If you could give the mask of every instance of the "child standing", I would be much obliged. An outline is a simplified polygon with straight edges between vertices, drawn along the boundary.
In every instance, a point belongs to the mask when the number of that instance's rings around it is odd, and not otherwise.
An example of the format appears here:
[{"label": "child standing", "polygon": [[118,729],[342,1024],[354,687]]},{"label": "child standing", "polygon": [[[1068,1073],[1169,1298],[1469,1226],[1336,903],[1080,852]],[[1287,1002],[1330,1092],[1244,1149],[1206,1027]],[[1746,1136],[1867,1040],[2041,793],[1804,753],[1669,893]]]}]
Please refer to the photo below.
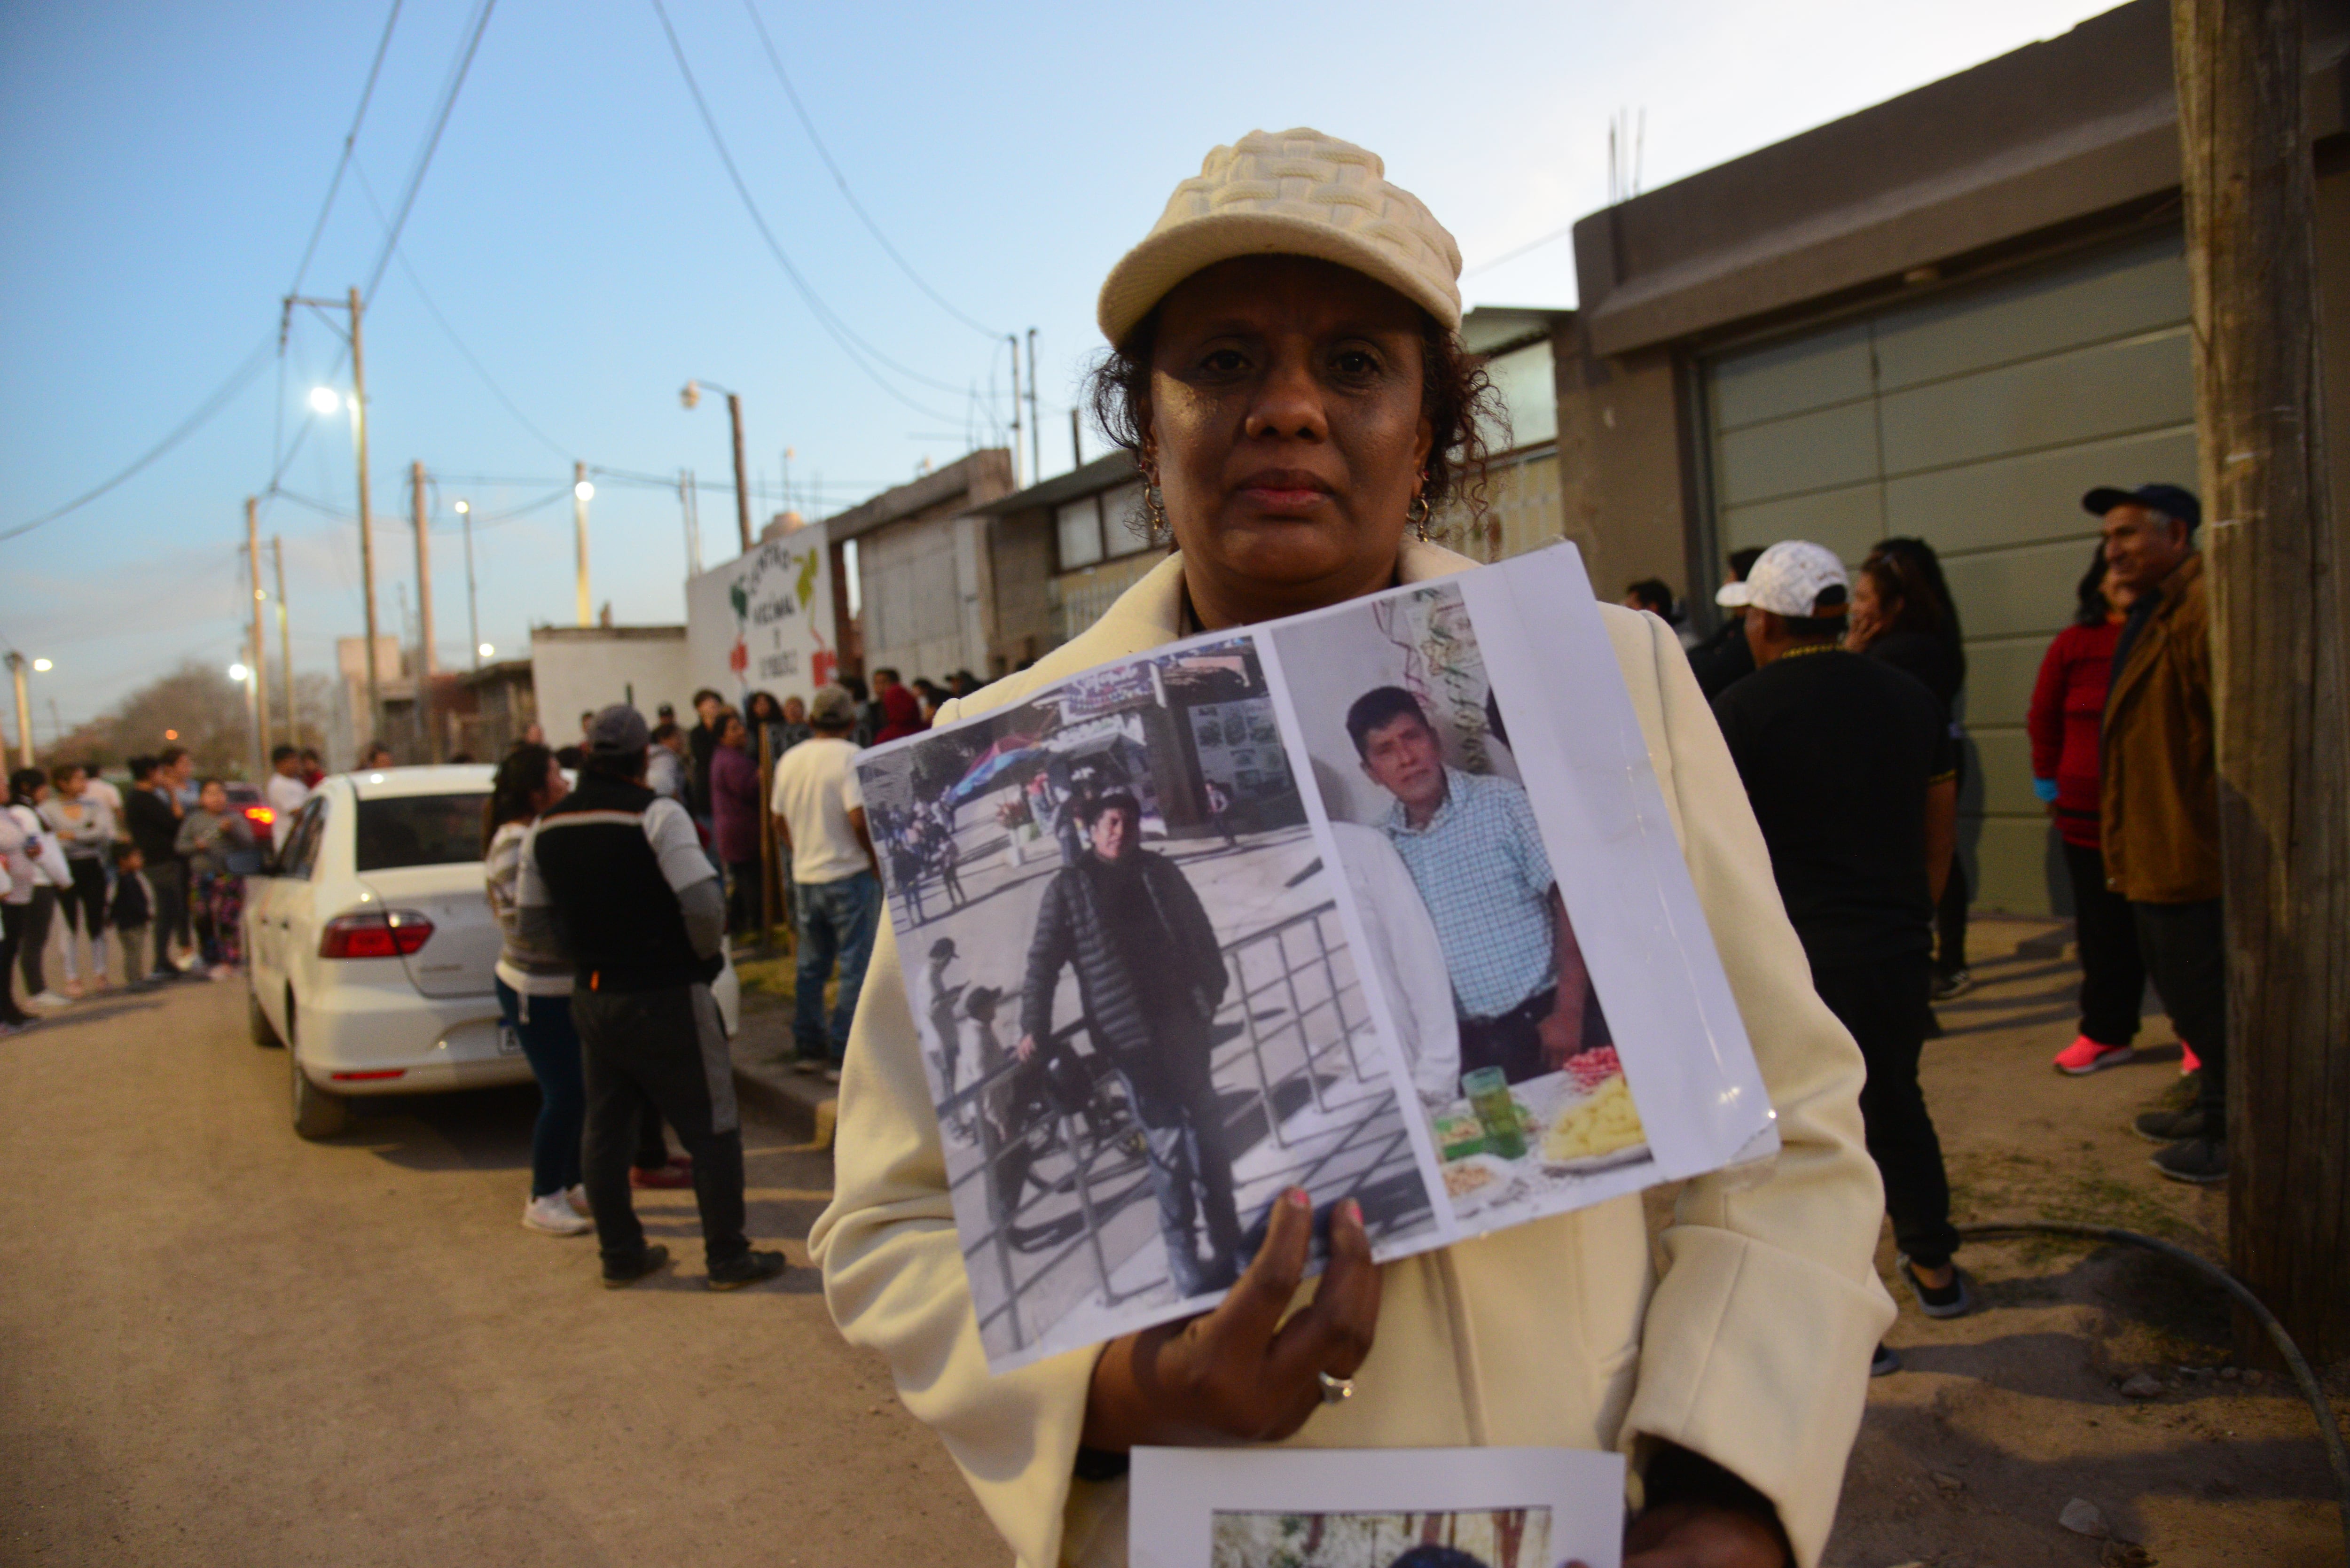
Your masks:
[{"label": "child standing", "polygon": [[152,919],[152,900],[142,873],[144,861],[137,844],[125,840],[112,845],[112,855],[116,877],[107,922],[120,934],[124,958],[126,985],[131,989],[146,989],[143,938]]}]

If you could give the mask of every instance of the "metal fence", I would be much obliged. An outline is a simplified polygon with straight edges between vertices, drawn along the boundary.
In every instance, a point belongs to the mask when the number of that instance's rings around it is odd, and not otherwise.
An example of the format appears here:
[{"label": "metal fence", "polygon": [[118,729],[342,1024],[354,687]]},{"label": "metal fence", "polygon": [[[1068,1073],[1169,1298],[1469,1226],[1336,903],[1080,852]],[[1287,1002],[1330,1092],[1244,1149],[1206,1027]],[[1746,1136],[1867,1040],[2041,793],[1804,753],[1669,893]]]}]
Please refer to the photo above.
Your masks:
[{"label": "metal fence", "polygon": [[[954,1183],[980,1180],[991,1221],[988,1232],[963,1248],[977,1302],[981,1270],[993,1274],[1003,1299],[978,1313],[983,1333],[1007,1319],[1014,1346],[1024,1347],[1042,1329],[1023,1314],[1023,1301],[1074,1259],[1106,1305],[1124,1299],[1111,1280],[1118,1265],[1102,1241],[1105,1224],[1136,1199],[1150,1199],[1142,1134],[1123,1079],[1098,1049],[1077,1049],[1079,1035],[1091,1042],[1090,1020],[1082,1016],[1055,1033],[1033,1064],[1008,1060],[941,1105],[941,1129],[965,1128],[983,1157]],[[1360,986],[1345,954],[1334,900],[1228,943],[1222,949],[1232,981],[1216,1022],[1228,1028],[1236,1008],[1241,1029],[1217,1051],[1227,1072],[1235,1051],[1246,1054],[1263,1132],[1232,1147],[1235,1159],[1265,1136],[1288,1149],[1282,1106],[1329,1108],[1321,1064],[1343,1050],[1349,1074],[1362,1077],[1355,1034],[1368,1025]],[[1073,1216],[1039,1213],[1074,1191],[1076,1231],[1064,1235]],[[1010,1137],[995,1122],[1007,1099],[1024,1115]],[[1245,1112],[1226,1126],[1254,1119]],[[1302,1077],[1305,1089],[1284,1093]],[[1021,1261],[1040,1255],[1024,1272]]]}]

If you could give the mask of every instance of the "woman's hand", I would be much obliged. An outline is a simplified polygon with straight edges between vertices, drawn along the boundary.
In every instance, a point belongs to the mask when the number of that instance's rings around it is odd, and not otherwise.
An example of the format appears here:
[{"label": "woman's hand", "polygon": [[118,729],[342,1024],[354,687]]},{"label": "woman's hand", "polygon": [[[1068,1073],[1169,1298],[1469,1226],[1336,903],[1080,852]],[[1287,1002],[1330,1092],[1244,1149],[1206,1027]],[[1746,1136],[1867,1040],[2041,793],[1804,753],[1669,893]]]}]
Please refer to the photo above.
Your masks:
[{"label": "woman's hand", "polygon": [[1263,1244],[1250,1268],[1216,1310],[1185,1322],[1162,1325],[1112,1341],[1095,1366],[1082,1440],[1087,1448],[1120,1452],[1138,1445],[1209,1445],[1279,1440],[1300,1429],[1324,1401],[1318,1374],[1351,1377],[1374,1344],[1381,1282],[1357,1202],[1346,1199],[1332,1212],[1330,1258],[1310,1304],[1282,1322],[1304,1274],[1313,1227],[1311,1199],[1303,1189],[1292,1189],[1274,1206]]}]

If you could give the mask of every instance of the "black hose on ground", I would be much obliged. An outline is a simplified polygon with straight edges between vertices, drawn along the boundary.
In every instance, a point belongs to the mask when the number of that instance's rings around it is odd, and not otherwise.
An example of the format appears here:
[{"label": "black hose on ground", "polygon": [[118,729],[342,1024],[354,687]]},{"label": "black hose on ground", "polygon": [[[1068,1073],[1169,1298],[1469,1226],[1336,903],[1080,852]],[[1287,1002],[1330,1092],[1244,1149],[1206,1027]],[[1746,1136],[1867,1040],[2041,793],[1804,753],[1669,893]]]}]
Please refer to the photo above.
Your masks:
[{"label": "black hose on ground", "polygon": [[2122,1243],[2144,1248],[2187,1265],[2218,1283],[2255,1317],[2284,1359],[2317,1421],[2320,1438],[2341,1495],[2345,1549],[2350,1551],[2350,1458],[2326,1396],[2305,1357],[2279,1321],[2250,1290],[2225,1269],[2181,1247],[2142,1233],[2101,1225],[2043,1220],[2014,1220],[1957,1226],[1960,1236],[1984,1237],[2020,1233],[2040,1233]]}]

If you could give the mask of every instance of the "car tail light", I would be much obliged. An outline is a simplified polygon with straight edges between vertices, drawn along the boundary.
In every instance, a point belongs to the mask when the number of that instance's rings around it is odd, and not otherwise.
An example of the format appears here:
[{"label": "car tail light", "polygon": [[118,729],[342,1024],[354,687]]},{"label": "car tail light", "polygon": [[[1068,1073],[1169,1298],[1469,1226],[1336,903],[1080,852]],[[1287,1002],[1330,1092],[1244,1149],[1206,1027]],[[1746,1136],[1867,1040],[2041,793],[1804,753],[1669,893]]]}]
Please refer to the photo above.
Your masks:
[{"label": "car tail light", "polygon": [[334,1072],[330,1074],[331,1080],[340,1082],[376,1081],[396,1079],[404,1075],[405,1069],[375,1070]]},{"label": "car tail light", "polygon": [[328,920],[322,932],[318,956],[332,959],[365,959],[405,956],[420,950],[435,929],[429,919],[418,912],[393,909],[352,911]]},{"label": "car tail light", "polygon": [[265,805],[251,805],[244,808],[244,815],[251,822],[256,825],[265,826],[273,825],[276,814],[273,809]]}]

